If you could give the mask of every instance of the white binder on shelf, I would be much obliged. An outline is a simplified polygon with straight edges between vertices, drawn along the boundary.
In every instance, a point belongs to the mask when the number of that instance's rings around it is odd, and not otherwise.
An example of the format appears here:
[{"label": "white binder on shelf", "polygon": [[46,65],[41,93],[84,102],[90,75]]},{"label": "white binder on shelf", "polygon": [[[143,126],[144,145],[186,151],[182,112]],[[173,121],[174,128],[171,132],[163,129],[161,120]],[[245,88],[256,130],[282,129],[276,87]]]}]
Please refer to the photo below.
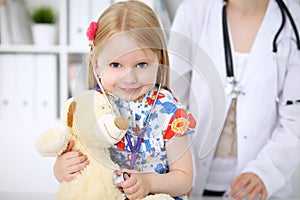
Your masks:
[{"label": "white binder on shelf", "polygon": [[72,46],[80,46],[78,47],[88,46],[89,42],[86,36],[86,29],[88,28],[89,24],[89,6],[87,2],[83,3],[82,4],[82,0],[69,0],[69,14],[68,18],[69,22],[68,24],[69,28],[68,27],[69,39],[69,44]]},{"label": "white binder on shelf", "polygon": [[8,10],[7,3],[3,2],[0,1],[0,31],[1,39],[0,44],[11,44],[12,40],[10,32],[10,25],[9,27],[10,18]]},{"label": "white binder on shelf", "polygon": [[0,120],[5,119],[15,119],[16,96],[15,94],[17,89],[16,82],[16,74],[15,59],[15,55],[13,54],[0,54]]},{"label": "white binder on shelf", "polygon": [[15,44],[28,44],[32,43],[31,30],[31,22],[29,14],[26,11],[26,6],[24,0],[8,0],[7,3],[8,8],[10,15],[11,22],[10,27],[11,31],[12,43]]},{"label": "white binder on shelf", "polygon": [[30,54],[16,54],[14,58],[14,65],[11,67],[16,67],[16,72],[14,78],[13,78],[16,84],[15,92],[16,104],[15,110],[16,116],[18,119],[27,120],[32,120],[34,115],[33,116],[34,106],[34,55]]},{"label": "white binder on shelf", "polygon": [[71,46],[84,47],[89,45],[89,42],[87,37],[86,34],[87,29],[91,21],[97,21],[98,18],[103,11],[110,5],[111,5],[111,1],[109,0],[87,0],[86,3],[82,3],[82,0],[69,0],[69,4],[68,29],[69,43]]},{"label": "white binder on shelf", "polygon": [[54,54],[36,54],[35,57],[35,111],[35,115],[37,119],[44,119],[53,120],[58,117],[58,83],[57,56]]}]

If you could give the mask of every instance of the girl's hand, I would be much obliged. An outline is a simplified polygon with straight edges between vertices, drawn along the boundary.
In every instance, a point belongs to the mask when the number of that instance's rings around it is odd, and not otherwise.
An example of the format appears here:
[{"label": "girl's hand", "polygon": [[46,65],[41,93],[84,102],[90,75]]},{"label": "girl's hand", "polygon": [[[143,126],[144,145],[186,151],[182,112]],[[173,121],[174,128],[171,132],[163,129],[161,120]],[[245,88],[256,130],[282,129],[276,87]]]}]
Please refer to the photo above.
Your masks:
[{"label": "girl's hand", "polygon": [[72,150],[74,143],[73,141],[70,141],[68,145],[67,149],[62,155],[58,156],[54,165],[53,170],[54,174],[56,178],[59,182],[66,181],[70,181],[74,179],[80,172],[82,170],[86,167],[85,166],[89,164],[89,161],[86,156],[76,151],[72,151]]},{"label": "girl's hand", "polygon": [[260,200],[265,200],[267,196],[267,192],[264,184],[260,178],[256,175],[253,173],[244,173],[235,178],[231,185],[231,189],[230,196],[231,196],[236,200],[240,200],[244,198],[245,196],[249,200],[253,200],[258,197],[260,196]]},{"label": "girl's hand", "polygon": [[129,175],[129,176],[126,180],[119,183],[119,186],[122,187],[125,194],[128,199],[140,199],[146,197],[150,192],[150,183],[148,178],[150,174],[151,173],[139,173],[138,171],[132,170],[122,170],[124,171],[119,170],[117,173],[118,175],[122,175],[123,172],[127,172]]}]

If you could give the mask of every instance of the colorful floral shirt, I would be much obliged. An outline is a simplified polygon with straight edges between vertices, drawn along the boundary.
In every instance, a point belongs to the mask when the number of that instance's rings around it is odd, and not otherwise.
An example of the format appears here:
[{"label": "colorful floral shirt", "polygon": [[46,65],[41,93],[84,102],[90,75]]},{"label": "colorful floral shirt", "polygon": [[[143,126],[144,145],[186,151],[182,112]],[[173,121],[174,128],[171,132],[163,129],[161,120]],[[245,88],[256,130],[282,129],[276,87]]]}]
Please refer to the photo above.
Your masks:
[{"label": "colorful floral shirt", "polygon": [[[129,138],[133,147],[137,147],[138,135],[144,127],[145,129],[141,144],[135,157],[135,169],[142,172],[155,172],[161,174],[169,172],[169,167],[167,159],[166,146],[166,142],[170,140],[174,137],[184,136],[195,132],[196,121],[190,112],[186,110],[168,90],[162,89],[161,88],[157,95],[157,87],[138,99],[130,102],[122,100],[110,94],[111,99],[116,103],[122,116],[129,118],[129,127],[128,132]],[[125,137],[111,149],[111,154],[112,160],[118,164],[122,168],[129,168],[132,154],[130,147],[126,138]],[[155,102],[156,94],[158,99]],[[183,198],[175,198],[178,199],[185,199]],[[151,114],[150,113],[153,106]]]}]

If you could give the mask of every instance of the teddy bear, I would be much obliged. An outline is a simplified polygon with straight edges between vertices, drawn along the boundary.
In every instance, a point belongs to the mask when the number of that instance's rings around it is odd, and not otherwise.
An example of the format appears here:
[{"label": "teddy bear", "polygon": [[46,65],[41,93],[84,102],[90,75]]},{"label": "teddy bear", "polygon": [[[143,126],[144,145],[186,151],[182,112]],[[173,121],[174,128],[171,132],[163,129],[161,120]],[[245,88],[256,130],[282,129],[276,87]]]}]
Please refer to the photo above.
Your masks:
[{"label": "teddy bear", "polygon": [[[83,200],[105,199],[122,200],[126,198],[124,193],[114,185],[113,177],[116,171],[120,167],[112,161],[110,157],[109,148],[120,141],[124,136],[128,127],[128,123],[127,119],[120,117],[119,113],[114,113],[118,110],[114,102],[107,103],[107,99],[105,95],[97,91],[85,91],[69,99],[62,108],[61,113],[61,117],[67,129],[63,130],[57,128],[53,128],[43,133],[38,139],[36,143],[36,149],[41,156],[49,157],[55,157],[61,155],[67,148],[69,141],[74,141],[74,145],[72,150],[80,152],[88,157],[90,163],[72,180],[68,182],[61,182],[55,196],[57,200]],[[164,194],[149,195],[143,199],[147,200],[166,200],[173,199],[170,195]]]}]

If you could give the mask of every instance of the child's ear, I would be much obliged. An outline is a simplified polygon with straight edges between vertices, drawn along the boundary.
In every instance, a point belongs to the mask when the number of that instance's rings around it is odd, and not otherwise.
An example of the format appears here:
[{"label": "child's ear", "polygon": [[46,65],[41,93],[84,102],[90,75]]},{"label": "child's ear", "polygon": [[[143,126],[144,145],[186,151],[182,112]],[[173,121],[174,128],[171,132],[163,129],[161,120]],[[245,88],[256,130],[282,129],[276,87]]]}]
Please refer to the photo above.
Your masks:
[{"label": "child's ear", "polygon": [[97,69],[98,67],[98,60],[94,53],[92,52],[91,52],[89,57],[90,63],[91,63],[93,67]]}]

